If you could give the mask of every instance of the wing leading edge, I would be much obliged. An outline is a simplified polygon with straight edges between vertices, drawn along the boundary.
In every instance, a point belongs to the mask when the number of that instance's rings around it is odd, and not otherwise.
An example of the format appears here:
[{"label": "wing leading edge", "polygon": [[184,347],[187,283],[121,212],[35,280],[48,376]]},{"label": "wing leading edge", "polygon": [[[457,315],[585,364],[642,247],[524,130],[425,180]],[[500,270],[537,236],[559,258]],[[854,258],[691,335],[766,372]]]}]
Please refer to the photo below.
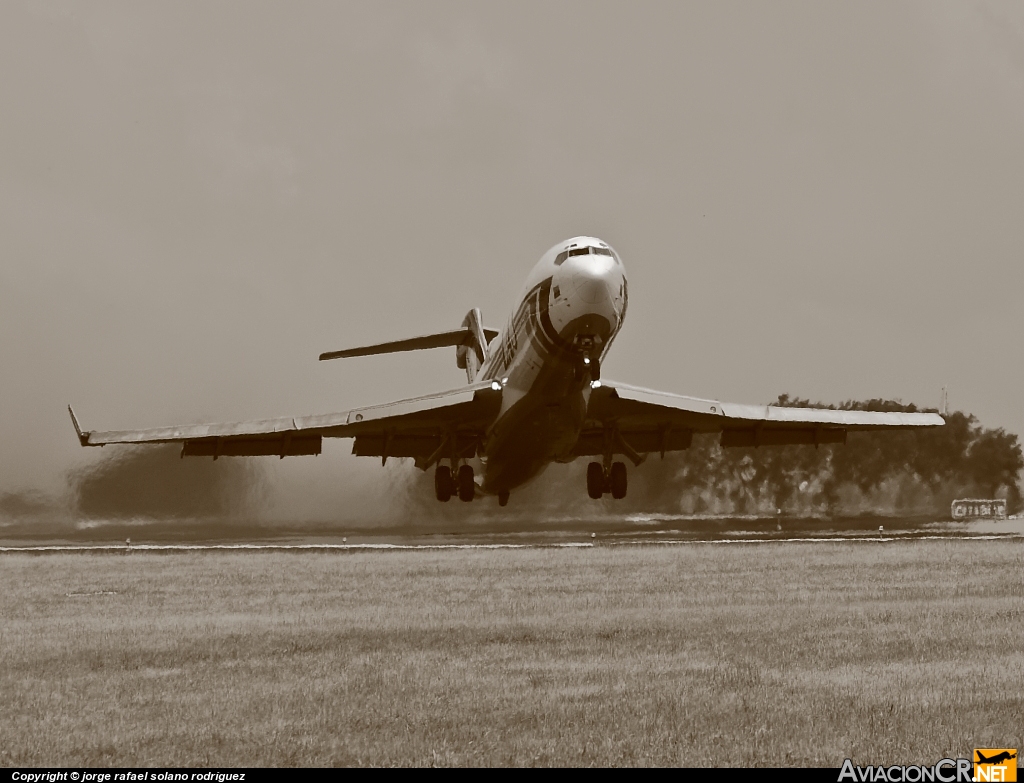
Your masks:
[{"label": "wing leading edge", "polygon": [[898,429],[943,426],[943,417],[933,413],[882,412],[749,405],[720,402],[657,391],[615,382],[604,382],[592,391],[587,421],[573,456],[600,454],[607,452],[609,437],[615,451],[626,454],[636,463],[642,453],[680,450],[690,447],[693,434],[721,432],[721,445],[725,447],[770,445],[844,443],[848,431]]},{"label": "wing leading edge", "polygon": [[73,411],[69,409],[81,445],[182,443],[182,456],[244,456],[275,455],[279,457],[320,454],[323,437],[355,438],[353,453],[372,456],[414,457],[422,467],[428,467],[442,456],[466,456],[475,452],[487,426],[499,409],[501,392],[491,387],[491,382],[480,382],[449,391],[336,413],[232,423],[176,426],[152,429],[98,432],[82,430]]}]

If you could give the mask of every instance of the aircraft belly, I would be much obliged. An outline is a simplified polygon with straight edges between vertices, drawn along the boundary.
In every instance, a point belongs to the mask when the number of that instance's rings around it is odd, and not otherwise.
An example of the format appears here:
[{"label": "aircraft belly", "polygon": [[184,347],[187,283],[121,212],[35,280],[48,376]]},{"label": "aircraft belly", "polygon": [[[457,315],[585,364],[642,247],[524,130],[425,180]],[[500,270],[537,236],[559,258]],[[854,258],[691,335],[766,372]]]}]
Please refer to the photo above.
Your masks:
[{"label": "aircraft belly", "polygon": [[586,410],[586,398],[580,390],[574,394],[559,396],[550,396],[537,393],[526,394],[495,423],[485,445],[486,466],[483,478],[483,490],[495,493],[514,489],[540,474],[549,463],[564,457],[572,451],[584,422]]}]

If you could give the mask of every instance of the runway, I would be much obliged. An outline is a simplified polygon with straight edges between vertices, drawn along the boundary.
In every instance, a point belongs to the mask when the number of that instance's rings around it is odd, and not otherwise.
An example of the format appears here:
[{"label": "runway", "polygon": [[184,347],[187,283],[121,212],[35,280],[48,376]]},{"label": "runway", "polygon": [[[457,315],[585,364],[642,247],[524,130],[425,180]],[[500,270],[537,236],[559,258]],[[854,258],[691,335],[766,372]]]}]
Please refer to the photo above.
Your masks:
[{"label": "runway", "polygon": [[348,529],[329,532],[319,525],[285,526],[274,528],[233,525],[227,530],[215,523],[163,523],[126,525],[122,522],[104,525],[91,522],[75,536],[40,540],[26,536],[8,537],[0,528],[0,552],[121,552],[248,551],[313,551],[472,550],[707,545],[742,545],[795,543],[812,544],[856,543],[867,544],[936,540],[990,541],[1024,539],[1024,519],[988,520],[958,522],[915,519],[859,518],[853,520],[698,518],[637,516],[615,520],[566,519],[516,524],[480,525],[452,529],[418,530],[413,525],[398,528]]}]

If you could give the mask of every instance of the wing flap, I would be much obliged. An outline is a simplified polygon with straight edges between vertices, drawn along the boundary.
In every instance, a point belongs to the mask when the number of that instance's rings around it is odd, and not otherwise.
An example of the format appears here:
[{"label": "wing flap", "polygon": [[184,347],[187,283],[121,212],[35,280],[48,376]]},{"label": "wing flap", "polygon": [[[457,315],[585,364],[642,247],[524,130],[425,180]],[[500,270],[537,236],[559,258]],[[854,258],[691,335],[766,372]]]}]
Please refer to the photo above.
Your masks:
[{"label": "wing flap", "polygon": [[751,447],[779,445],[816,445],[846,442],[847,429],[831,427],[777,428],[737,428],[723,429],[720,442],[723,447]]},{"label": "wing flap", "polygon": [[317,455],[321,453],[323,438],[319,435],[293,435],[289,432],[276,437],[212,438],[183,441],[182,456],[203,456],[217,458],[221,456],[277,456],[281,458],[289,456]]},{"label": "wing flap", "polygon": [[414,458],[421,467],[428,467],[438,459],[455,455],[464,458],[470,458],[477,455],[483,440],[483,430],[471,428],[446,434],[427,431],[409,434],[404,433],[378,432],[355,436],[352,453],[358,456],[373,456],[385,459],[391,457],[403,457]]}]

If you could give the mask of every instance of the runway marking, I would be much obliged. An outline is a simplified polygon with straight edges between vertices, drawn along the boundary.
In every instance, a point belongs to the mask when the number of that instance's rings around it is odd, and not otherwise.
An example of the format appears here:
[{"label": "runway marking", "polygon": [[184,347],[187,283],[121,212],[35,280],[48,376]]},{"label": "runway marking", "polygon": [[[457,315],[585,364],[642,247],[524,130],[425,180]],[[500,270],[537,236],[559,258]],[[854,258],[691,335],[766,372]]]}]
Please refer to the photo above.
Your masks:
[{"label": "runway marking", "polygon": [[[880,536],[869,534],[852,536],[749,538],[627,539],[600,538],[595,541],[571,542],[444,544],[349,543],[341,544],[323,543],[301,544],[133,544],[130,551],[204,551],[313,550],[380,550],[384,551],[431,550],[569,549],[591,548],[603,546],[657,546],[806,543],[876,543],[909,542],[930,540],[980,541],[1022,540],[1024,533],[1000,534],[920,535]],[[80,545],[54,545],[0,546],[0,553],[89,551],[130,553],[124,545],[108,544],[84,544]]]}]

